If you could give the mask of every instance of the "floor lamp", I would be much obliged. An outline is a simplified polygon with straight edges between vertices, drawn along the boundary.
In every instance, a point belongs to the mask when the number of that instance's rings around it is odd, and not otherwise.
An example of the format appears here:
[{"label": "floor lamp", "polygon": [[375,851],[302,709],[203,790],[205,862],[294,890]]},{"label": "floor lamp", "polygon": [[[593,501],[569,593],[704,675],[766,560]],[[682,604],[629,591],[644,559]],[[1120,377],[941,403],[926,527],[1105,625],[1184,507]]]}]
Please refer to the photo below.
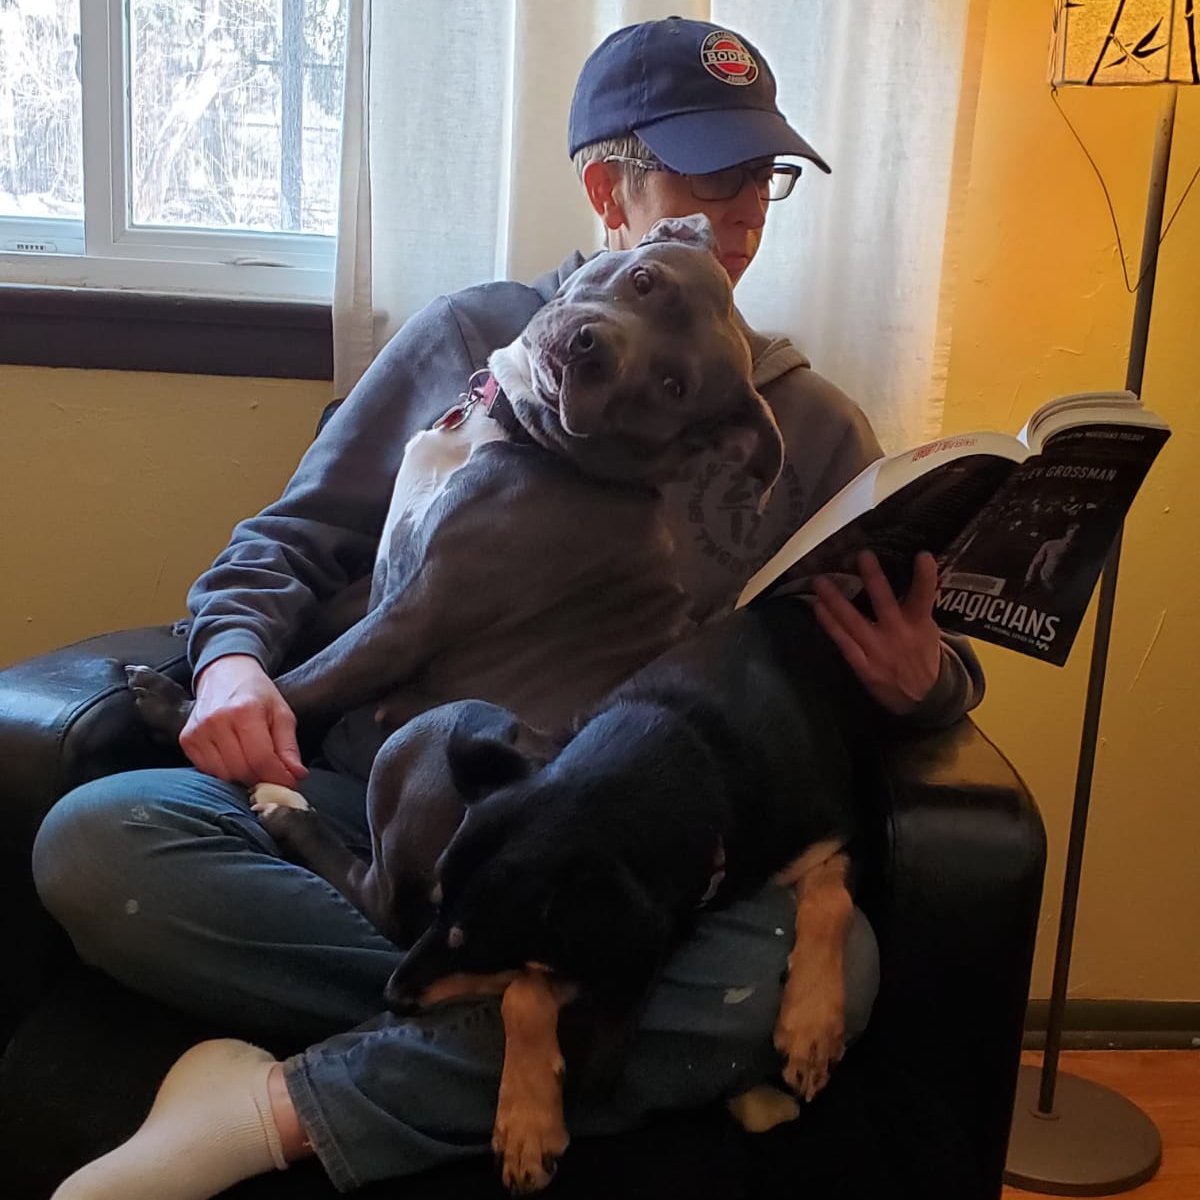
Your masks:
[{"label": "floor lamp", "polygon": [[[1023,1189],[1057,1195],[1109,1195],[1131,1189],[1155,1175],[1162,1157],[1159,1130],[1141,1110],[1115,1091],[1057,1071],[1094,763],[1116,589],[1121,538],[1118,533],[1102,574],[1070,828],[1061,912],[1042,1068],[1021,1067],[1005,1175],[1006,1181]],[[1196,0],[1055,0],[1051,85],[1162,84],[1165,97],[1156,135],[1125,387],[1140,395],[1163,218],[1178,83],[1197,84]]]}]

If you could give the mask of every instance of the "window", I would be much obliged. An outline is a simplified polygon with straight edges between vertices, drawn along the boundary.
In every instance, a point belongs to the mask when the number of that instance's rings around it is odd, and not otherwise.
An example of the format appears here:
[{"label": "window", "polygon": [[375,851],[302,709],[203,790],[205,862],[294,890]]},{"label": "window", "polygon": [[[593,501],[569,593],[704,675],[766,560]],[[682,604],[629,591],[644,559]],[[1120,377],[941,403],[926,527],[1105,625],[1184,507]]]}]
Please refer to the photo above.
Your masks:
[{"label": "window", "polygon": [[0,0],[0,282],[67,284],[261,298],[329,299],[332,287],[347,0]]}]

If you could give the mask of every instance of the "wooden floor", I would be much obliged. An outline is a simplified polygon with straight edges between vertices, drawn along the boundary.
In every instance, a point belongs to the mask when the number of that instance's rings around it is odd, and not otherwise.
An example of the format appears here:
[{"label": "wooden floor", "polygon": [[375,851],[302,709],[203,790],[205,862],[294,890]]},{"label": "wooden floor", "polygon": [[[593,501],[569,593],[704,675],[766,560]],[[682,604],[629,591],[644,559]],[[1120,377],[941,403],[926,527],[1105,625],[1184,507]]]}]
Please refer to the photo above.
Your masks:
[{"label": "wooden floor", "polygon": [[[1114,1089],[1143,1109],[1157,1125],[1163,1140],[1163,1163],[1154,1179],[1123,1195],[1136,1200],[1196,1200],[1200,1195],[1200,1051],[1063,1051],[1059,1068]],[[1003,1192],[1004,1200],[1029,1200],[1031,1193],[1006,1186]],[[1040,1054],[1024,1054],[1023,1061],[1040,1064]]]}]

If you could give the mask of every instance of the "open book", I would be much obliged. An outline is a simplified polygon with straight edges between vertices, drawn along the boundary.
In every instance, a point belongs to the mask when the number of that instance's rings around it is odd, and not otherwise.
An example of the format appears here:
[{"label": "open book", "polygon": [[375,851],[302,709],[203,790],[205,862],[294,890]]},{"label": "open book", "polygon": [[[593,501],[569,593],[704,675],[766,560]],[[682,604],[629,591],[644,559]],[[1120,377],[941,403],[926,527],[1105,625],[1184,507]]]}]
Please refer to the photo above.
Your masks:
[{"label": "open book", "polygon": [[870,607],[855,567],[859,550],[873,549],[898,596],[908,591],[915,554],[926,549],[939,560],[939,592],[933,616],[944,630],[965,633],[1061,666],[1065,662],[1106,557],[1121,524],[1159,450],[1170,435],[1167,426],[1128,391],[1067,395],[1040,406],[1017,437],[990,431],[949,437],[875,461],[850,482],[785,543],[748,582],[737,602],[740,607],[762,593],[808,593],[816,575],[830,575],[855,602]]}]

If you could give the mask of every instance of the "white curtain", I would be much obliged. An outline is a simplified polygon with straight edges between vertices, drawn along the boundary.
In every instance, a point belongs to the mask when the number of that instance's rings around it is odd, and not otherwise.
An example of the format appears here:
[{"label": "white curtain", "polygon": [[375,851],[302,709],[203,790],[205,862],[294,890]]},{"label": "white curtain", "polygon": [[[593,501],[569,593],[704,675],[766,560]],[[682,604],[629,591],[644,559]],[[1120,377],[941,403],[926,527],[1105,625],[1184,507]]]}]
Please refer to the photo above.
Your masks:
[{"label": "white curtain", "polygon": [[583,59],[608,32],[631,22],[675,14],[729,25],[758,46],[775,72],[782,112],[834,167],[832,177],[809,168],[792,198],[771,208],[763,251],[738,289],[738,305],[756,328],[788,333],[819,369],[863,405],[889,450],[934,435],[940,430],[941,372],[951,293],[943,273],[947,229],[953,229],[959,178],[976,88],[974,39],[982,37],[981,0],[672,0],[351,0],[334,325],[336,389],[344,395],[376,352],[408,316],[437,294],[496,277],[530,280],[575,249],[599,249],[603,239],[566,154],[566,119],[574,83]]}]

